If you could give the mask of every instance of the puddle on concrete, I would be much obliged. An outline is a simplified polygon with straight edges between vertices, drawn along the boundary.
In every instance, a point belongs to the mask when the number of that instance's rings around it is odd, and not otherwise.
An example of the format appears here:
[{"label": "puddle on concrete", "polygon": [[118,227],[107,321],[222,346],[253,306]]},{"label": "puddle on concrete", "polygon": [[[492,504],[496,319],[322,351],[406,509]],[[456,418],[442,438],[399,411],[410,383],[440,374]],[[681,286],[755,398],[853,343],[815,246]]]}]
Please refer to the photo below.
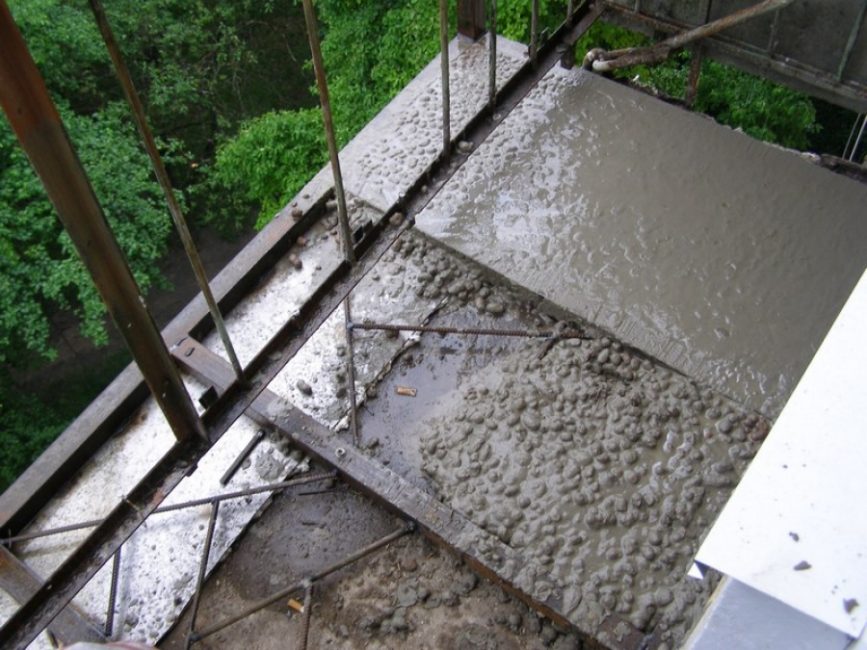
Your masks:
[{"label": "puddle on concrete", "polygon": [[539,83],[447,184],[417,220],[420,230],[678,369],[773,417],[778,412],[867,263],[867,187],[695,115],[594,75],[555,68]]}]

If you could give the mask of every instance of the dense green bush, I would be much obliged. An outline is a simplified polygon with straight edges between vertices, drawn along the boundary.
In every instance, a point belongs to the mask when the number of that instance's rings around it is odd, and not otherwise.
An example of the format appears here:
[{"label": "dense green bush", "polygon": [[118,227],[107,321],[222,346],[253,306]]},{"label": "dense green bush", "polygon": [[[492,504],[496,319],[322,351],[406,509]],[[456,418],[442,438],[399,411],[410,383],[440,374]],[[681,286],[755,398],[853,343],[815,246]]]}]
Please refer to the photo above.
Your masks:
[{"label": "dense green bush", "polygon": [[276,212],[286,204],[327,160],[327,152],[320,111],[316,109],[299,109],[288,111],[269,112],[244,124],[237,135],[219,148],[210,181],[219,187],[230,208],[228,215],[220,218],[225,223],[233,214],[237,220],[234,225],[240,226],[245,204],[260,205],[256,225],[259,229],[271,220]]}]

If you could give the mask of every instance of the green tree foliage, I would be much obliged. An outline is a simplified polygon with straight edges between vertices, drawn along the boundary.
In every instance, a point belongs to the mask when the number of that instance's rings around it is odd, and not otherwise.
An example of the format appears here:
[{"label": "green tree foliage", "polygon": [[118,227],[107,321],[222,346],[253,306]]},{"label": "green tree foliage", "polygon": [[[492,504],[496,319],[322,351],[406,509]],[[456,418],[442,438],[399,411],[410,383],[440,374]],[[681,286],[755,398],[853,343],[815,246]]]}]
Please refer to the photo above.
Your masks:
[{"label": "green tree foliage", "polygon": [[[244,124],[237,135],[219,149],[210,182],[216,186],[215,192],[229,199],[230,208],[229,213],[235,215],[234,226],[240,226],[245,213],[244,204],[260,205],[256,224],[258,228],[264,227],[273,217],[303,186],[309,179],[327,161],[327,152],[320,112],[316,109],[299,109],[287,111],[269,112]],[[231,217],[222,217],[224,223]]]},{"label": "green tree foliage", "polygon": [[[439,47],[438,3],[427,0],[408,0],[398,3],[388,0],[321,0],[317,5],[318,17],[324,32],[322,46],[337,137],[341,146],[347,142],[436,55]],[[218,150],[210,182],[212,194],[231,198],[229,211],[241,220],[252,209],[257,213],[256,228],[262,228],[275,214],[319,169],[327,159],[320,109],[307,109],[273,112],[246,122],[236,137],[225,141]],[[215,220],[226,224],[231,218],[214,210]]]},{"label": "green tree foliage", "polygon": [[[96,343],[105,342],[104,308],[87,272],[55,215],[42,186],[15,140],[6,122],[0,124],[0,247],[3,253],[0,259],[0,362],[14,362],[26,349],[50,358],[54,354],[49,342],[51,311],[58,308],[73,310],[80,318],[82,331]],[[63,109],[68,130],[103,208],[107,219],[130,263],[139,284],[145,289],[161,279],[158,264],[166,251],[171,225],[159,188],[151,178],[148,161],[138,142],[132,126],[123,119],[125,107],[114,104],[96,114],[84,117]]]}]

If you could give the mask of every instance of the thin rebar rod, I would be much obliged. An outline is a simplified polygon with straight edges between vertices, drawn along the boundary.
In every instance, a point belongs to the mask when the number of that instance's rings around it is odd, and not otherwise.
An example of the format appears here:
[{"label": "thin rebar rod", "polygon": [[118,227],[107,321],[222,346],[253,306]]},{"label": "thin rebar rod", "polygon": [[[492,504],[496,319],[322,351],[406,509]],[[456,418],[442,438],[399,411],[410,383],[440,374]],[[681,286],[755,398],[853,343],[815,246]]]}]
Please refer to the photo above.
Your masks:
[{"label": "thin rebar rod", "polygon": [[850,145],[852,142],[859,127],[858,126],[859,122],[863,119],[867,119],[867,113],[862,114],[857,114],[852,126],[845,146],[841,157],[845,160],[848,155]]},{"label": "thin rebar rod", "polygon": [[353,263],[357,261],[350,228],[338,149],[335,134],[327,81],[322,57],[315,11],[311,0],[303,0],[303,6],[307,31],[322,112],[324,127],[334,181],[334,187],[338,208],[338,217],[339,229],[344,256],[348,263]]},{"label": "thin rebar rod", "polygon": [[193,635],[195,634],[195,625],[200,602],[201,594],[206,574],[220,503],[215,501],[212,505],[210,515],[208,526],[203,546],[191,608],[188,631],[185,646],[188,650],[192,644]]},{"label": "thin rebar rod", "polygon": [[[302,485],[321,480],[332,479],[336,477],[336,472],[326,472],[275,483],[222,494],[159,507],[151,514],[160,514],[184,509],[253,495],[266,492],[278,491],[293,486]],[[14,543],[66,533],[96,526],[103,523],[104,519],[94,519],[63,526],[30,533],[26,533],[1,539],[0,543],[7,545]]]},{"label": "thin rebar rod", "polygon": [[353,329],[377,331],[393,331],[397,332],[406,331],[422,333],[453,334],[480,335],[488,335],[495,336],[551,339],[581,339],[588,340],[593,337],[576,330],[567,330],[563,332],[508,329],[474,328],[464,328],[445,326],[432,326],[401,324],[388,324],[368,322],[352,324]]},{"label": "thin rebar rod", "polygon": [[118,547],[113,559],[108,603],[104,631],[104,635],[107,640],[111,640],[113,634],[116,599],[119,580],[122,547]]},{"label": "thin rebar rod", "polygon": [[356,377],[354,359],[354,347],[353,338],[350,299],[348,296],[344,301],[345,331],[347,360],[346,364],[348,389],[350,404],[350,428],[355,446],[360,447],[360,434],[358,424],[357,398],[356,391]]},{"label": "thin rebar rod", "polygon": [[448,15],[448,0],[439,0],[441,58],[440,56],[441,68],[442,119],[443,158],[449,157],[451,138],[450,131],[450,107],[449,60]]},{"label": "thin rebar rod", "polygon": [[205,300],[230,362],[239,381],[243,381],[244,373],[228,332],[221,311],[210,287],[208,276],[182,211],[176,197],[168,174],[145,115],[144,108],[115,38],[100,0],[89,0],[90,6],[128,103],[146,151],[151,161],[153,171],[164,194],[170,214],[183,246],[199,288]]},{"label": "thin rebar rod", "polygon": [[300,650],[307,650],[309,637],[310,625],[312,614],[312,598],[314,586],[315,585],[311,584],[306,588],[303,604],[302,624]]},{"label": "thin rebar rod", "polygon": [[865,118],[862,122],[860,130],[851,150],[849,160],[854,162],[861,142],[865,131],[865,127],[867,127],[867,114],[865,114]]},{"label": "thin rebar rod", "polygon": [[214,634],[225,628],[278,601],[353,563],[380,549],[389,543],[413,531],[415,527],[414,524],[408,523],[399,529],[366,546],[340,561],[333,564],[292,585],[245,608],[241,611],[216,623],[193,635],[193,641],[198,641]]},{"label": "thin rebar rod", "polygon": [[861,6],[858,16],[853,24],[845,47],[842,53],[836,74],[837,81],[841,81],[860,32],[865,21],[865,15],[867,15],[867,0],[862,0]]},{"label": "thin rebar rod", "polygon": [[777,10],[774,14],[769,36],[767,49],[766,51],[769,58],[774,56],[778,45],[779,37],[779,31],[781,11]]},{"label": "thin rebar rod", "polygon": [[497,86],[497,0],[490,0],[488,37],[489,39],[489,77],[488,82],[489,108],[492,114],[495,109]]},{"label": "thin rebar rod", "polygon": [[258,429],[242,451],[238,455],[220,478],[220,484],[224,486],[228,483],[243,463],[249,456],[265,435],[264,429]]},{"label": "thin rebar rod", "polygon": [[539,0],[532,0],[531,7],[530,34],[530,38],[529,53],[532,64],[535,65],[537,61],[538,49],[538,28],[539,6]]},{"label": "thin rebar rod", "polygon": [[567,14],[566,21],[568,25],[572,25],[573,16],[574,10],[574,0],[568,0],[567,7]]}]

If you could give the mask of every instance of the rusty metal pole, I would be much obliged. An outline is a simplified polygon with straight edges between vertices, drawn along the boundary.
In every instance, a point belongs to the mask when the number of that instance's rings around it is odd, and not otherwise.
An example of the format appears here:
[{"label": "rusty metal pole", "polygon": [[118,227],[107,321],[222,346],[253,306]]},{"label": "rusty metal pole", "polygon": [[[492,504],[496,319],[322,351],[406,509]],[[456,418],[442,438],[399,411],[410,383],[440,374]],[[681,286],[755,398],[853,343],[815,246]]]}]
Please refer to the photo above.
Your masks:
[{"label": "rusty metal pole", "polygon": [[685,95],[685,103],[687,107],[692,108],[697,98],[698,88],[701,72],[703,57],[703,46],[700,44],[692,48],[690,66]]},{"label": "rusty metal pole", "polygon": [[303,0],[303,5],[306,25],[322,112],[324,126],[333,176],[335,193],[338,206],[338,218],[341,241],[345,259],[352,264],[356,259],[348,217],[342,175],[341,171],[328,90],[318,33],[317,22],[312,0]]},{"label": "rusty metal pole", "polygon": [[531,7],[530,40],[529,53],[532,64],[535,65],[537,60],[538,50],[538,27],[539,5],[539,0],[531,0]]},{"label": "rusty metal pole", "polygon": [[62,222],[74,243],[115,323],[126,342],[152,393],[177,438],[183,440],[195,435],[205,437],[204,429],[167,348],[152,318],[124,257],[108,226],[100,205],[64,128],[46,87],[4,0],[0,0],[0,103],[22,147],[40,178]]},{"label": "rusty metal pole", "polygon": [[198,284],[207,304],[214,323],[232,366],[239,381],[244,381],[243,371],[230,338],[220,309],[210,287],[207,274],[179,204],[176,198],[167,172],[146,119],[144,108],[116,41],[104,10],[99,0],[89,0],[96,22],[107,48],[143,142],[144,147],[151,161],[154,173],[165,196],[169,210]]},{"label": "rusty metal pole", "polygon": [[442,117],[443,159],[449,156],[451,139],[450,132],[450,99],[449,76],[449,57],[448,18],[448,0],[439,0],[440,26],[441,62]]},{"label": "rusty metal pole", "polygon": [[485,0],[457,0],[457,27],[458,33],[469,38],[474,41],[478,40],[485,32]]},{"label": "rusty metal pole", "polygon": [[489,98],[489,107],[492,115],[495,109],[497,85],[497,26],[496,22],[497,12],[497,0],[490,0],[490,12],[488,33],[489,43],[489,86],[488,90]]}]

